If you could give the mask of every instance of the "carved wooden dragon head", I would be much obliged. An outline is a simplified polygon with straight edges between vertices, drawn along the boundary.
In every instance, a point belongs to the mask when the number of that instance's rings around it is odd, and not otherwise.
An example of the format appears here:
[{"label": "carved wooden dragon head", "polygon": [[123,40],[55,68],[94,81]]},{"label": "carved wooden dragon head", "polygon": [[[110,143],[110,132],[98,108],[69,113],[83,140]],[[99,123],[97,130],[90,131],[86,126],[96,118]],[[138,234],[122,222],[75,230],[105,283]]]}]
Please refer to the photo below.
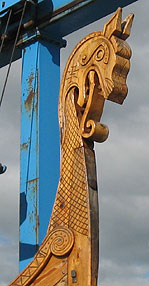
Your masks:
[{"label": "carved wooden dragon head", "polygon": [[73,284],[80,285],[97,286],[98,262],[98,237],[99,233],[98,224],[98,196],[96,180],[96,173],[94,153],[91,149],[93,145],[93,141],[103,142],[108,136],[108,128],[100,123],[104,102],[107,99],[121,104],[127,95],[126,77],[129,70],[129,61],[131,54],[130,48],[124,40],[129,36],[133,15],[128,16],[126,20],[122,22],[121,19],[122,10],[120,8],[104,27],[103,32],[92,33],[81,41],[76,47],[72,53],[68,61],[65,69],[61,86],[60,97],[59,114],[60,126],[62,135],[61,172],[57,193],[49,225],[47,234],[33,260],[9,286],[23,285],[21,286],[38,285],[42,286],[49,285],[53,286],[64,285],[69,286]]},{"label": "carved wooden dragon head", "polygon": [[109,21],[105,25],[103,31],[95,32],[84,38],[76,47],[72,53],[68,61],[64,72],[60,96],[60,127],[63,129],[61,118],[64,113],[62,110],[62,105],[65,106],[65,100],[70,90],[74,89],[78,97],[77,100],[77,108],[79,116],[80,125],[80,129],[82,137],[93,141],[104,142],[108,136],[108,129],[106,126],[99,123],[102,113],[105,99],[113,101],[117,103],[122,104],[127,94],[128,88],[127,90],[126,79],[130,66],[131,49],[125,40],[127,39],[130,33],[133,17],[135,15],[131,14],[122,22],[122,10],[120,7]]}]

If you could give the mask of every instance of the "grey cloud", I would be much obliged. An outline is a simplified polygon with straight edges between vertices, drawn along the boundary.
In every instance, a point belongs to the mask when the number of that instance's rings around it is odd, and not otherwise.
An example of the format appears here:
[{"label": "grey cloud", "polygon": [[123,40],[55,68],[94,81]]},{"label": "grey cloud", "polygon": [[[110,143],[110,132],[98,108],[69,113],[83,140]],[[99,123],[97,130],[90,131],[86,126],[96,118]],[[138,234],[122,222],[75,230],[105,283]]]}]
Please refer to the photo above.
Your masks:
[{"label": "grey cloud", "polygon": [[[20,72],[21,62],[17,62],[12,65],[12,67],[7,87],[4,96],[2,106],[0,112],[0,162],[8,166],[7,172],[0,177],[0,197],[1,195],[0,204],[0,251],[1,255],[0,264],[0,285],[4,286],[8,284],[18,273],[18,246],[19,242],[18,213],[19,185],[19,159],[20,123],[20,101],[21,89]],[[0,70],[0,87],[1,92],[4,83],[4,79],[6,75],[7,67]]]},{"label": "grey cloud", "polygon": [[125,14],[131,11],[136,14],[133,28],[129,43],[133,50],[133,55],[131,61],[131,68],[127,83],[128,83],[129,92],[123,106],[119,106],[110,102],[106,102],[104,113],[102,118],[102,122],[108,125],[110,130],[110,136],[106,143],[99,145],[95,145],[97,160],[98,180],[100,204],[100,259],[99,286],[125,286],[123,285],[136,286],[149,285],[149,278],[147,274],[149,265],[149,233],[148,229],[149,207],[148,178],[149,138],[148,128],[149,124],[149,103],[148,96],[149,92],[148,81],[148,39],[149,34],[146,14],[149,4],[147,1],[138,2],[124,9]]},{"label": "grey cloud", "polygon": [[[149,247],[149,231],[147,228],[148,218],[149,198],[142,198],[141,196],[136,198],[128,196],[121,195],[121,197],[108,196],[101,201],[102,206],[101,209],[101,255],[103,255],[104,259],[111,259],[115,263],[125,266],[132,264],[148,265]],[[106,211],[105,213],[104,208]]]},{"label": "grey cloud", "polygon": [[17,263],[18,258],[16,254],[18,251],[16,241],[11,240],[11,241],[0,243],[0,250],[1,254],[0,265],[0,285],[4,286],[9,284],[8,283],[18,274],[18,270]]},{"label": "grey cloud", "polygon": [[[145,275],[148,271],[148,269],[139,265],[133,266],[135,265],[129,265],[124,268],[123,265],[117,264],[110,260],[103,260],[102,264],[101,275],[99,275],[99,285],[102,286],[111,286],[109,285],[122,286],[126,285],[133,286],[147,286],[148,284],[148,279],[145,278]],[[110,277],[110,279],[107,275],[107,271]]]}]

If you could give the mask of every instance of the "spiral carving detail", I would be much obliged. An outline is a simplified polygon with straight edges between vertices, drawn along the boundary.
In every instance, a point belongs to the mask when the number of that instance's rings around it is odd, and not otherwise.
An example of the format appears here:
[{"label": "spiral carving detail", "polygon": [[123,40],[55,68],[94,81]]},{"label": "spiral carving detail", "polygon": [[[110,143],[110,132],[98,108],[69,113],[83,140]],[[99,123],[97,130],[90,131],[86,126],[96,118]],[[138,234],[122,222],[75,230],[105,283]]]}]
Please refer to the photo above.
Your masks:
[{"label": "spiral carving detail", "polygon": [[63,256],[67,254],[72,248],[74,244],[74,236],[73,232],[69,229],[64,227],[57,227],[51,232],[50,237],[50,246],[52,254],[56,256]]},{"label": "spiral carving detail", "polygon": [[105,64],[107,64],[109,60],[109,49],[107,45],[103,42],[102,42],[98,49],[97,49],[95,58],[97,61],[101,61],[103,60]]}]

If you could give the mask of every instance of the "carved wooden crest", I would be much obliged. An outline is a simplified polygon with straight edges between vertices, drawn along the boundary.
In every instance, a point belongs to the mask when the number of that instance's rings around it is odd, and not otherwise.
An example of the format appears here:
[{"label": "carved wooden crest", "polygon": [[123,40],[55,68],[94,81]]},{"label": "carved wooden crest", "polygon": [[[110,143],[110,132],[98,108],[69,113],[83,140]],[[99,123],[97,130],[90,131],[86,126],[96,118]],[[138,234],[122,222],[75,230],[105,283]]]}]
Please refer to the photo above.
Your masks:
[{"label": "carved wooden crest", "polygon": [[93,147],[93,141],[102,142],[106,140],[108,136],[108,127],[100,123],[105,99],[113,101],[117,103],[122,104],[127,94],[126,78],[129,70],[130,65],[131,49],[125,41],[129,35],[133,18],[133,14],[129,15],[122,23],[122,10],[120,7],[110,20],[105,25],[103,31],[93,33],[84,38],[76,47],[69,58],[64,72],[60,90],[59,109],[59,119],[61,135],[61,165],[60,178],[52,214],[46,236],[33,260],[10,285],[13,286],[20,285],[27,286],[31,285],[50,286],[71,286],[74,284],[80,286],[97,286],[98,264],[98,236],[99,232],[98,211],[98,198],[95,161]]}]

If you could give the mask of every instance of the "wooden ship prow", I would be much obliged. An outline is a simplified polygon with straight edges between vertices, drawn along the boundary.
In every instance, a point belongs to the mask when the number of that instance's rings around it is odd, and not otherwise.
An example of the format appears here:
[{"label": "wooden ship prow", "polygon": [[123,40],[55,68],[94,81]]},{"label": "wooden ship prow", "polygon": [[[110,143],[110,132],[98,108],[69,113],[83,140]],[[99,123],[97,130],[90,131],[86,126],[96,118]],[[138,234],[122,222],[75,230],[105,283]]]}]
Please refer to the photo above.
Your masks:
[{"label": "wooden ship prow", "polygon": [[122,104],[127,94],[126,78],[129,70],[130,65],[129,60],[131,56],[131,50],[125,40],[129,36],[133,17],[132,13],[122,22],[122,10],[120,7],[109,21],[105,25],[103,31],[95,32],[84,38],[75,48],[69,58],[65,68],[61,84],[59,104],[59,119],[61,138],[61,166],[59,183],[51,217],[46,236],[41,245],[33,260],[8,286],[27,286],[31,285],[50,286],[97,286],[98,270],[99,237],[98,197],[94,148],[94,141],[99,142],[103,142],[107,139],[109,131],[107,126],[100,123],[105,100],[106,99]]}]

